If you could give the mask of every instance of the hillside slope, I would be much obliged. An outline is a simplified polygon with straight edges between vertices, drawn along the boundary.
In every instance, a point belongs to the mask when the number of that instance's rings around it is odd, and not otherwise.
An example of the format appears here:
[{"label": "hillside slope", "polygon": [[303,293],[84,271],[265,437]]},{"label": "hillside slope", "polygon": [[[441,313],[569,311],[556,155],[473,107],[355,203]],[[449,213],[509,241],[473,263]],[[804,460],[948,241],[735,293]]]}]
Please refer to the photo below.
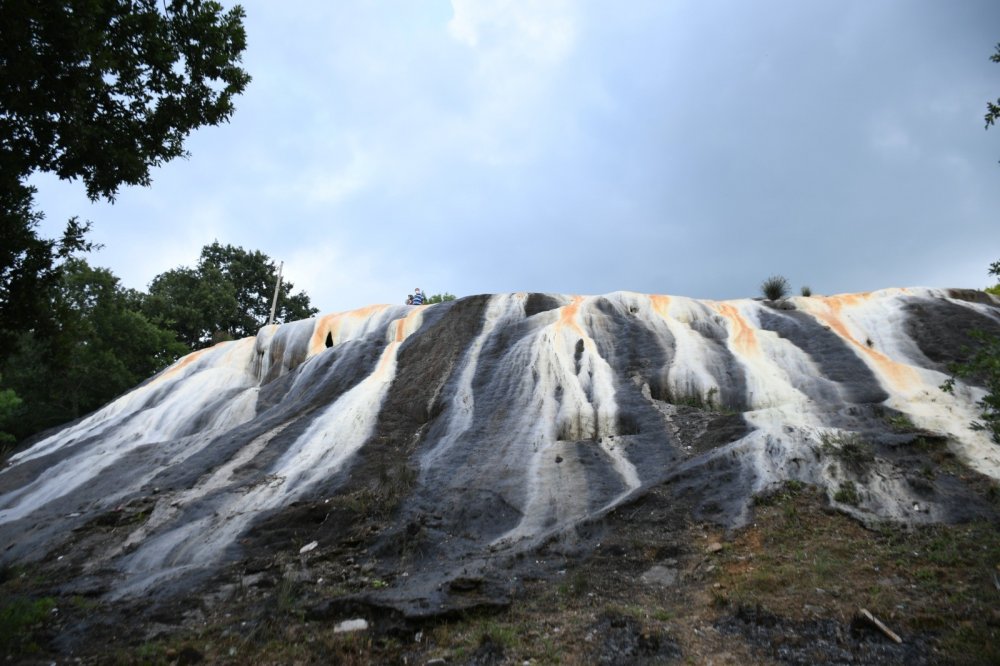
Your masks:
[{"label": "hillside slope", "polygon": [[[110,609],[155,613],[183,600],[257,584],[282,567],[305,579],[344,583],[316,591],[311,613],[330,618],[377,607],[406,622],[476,607],[503,606],[533,578],[555,575],[568,559],[587,559],[607,540],[621,510],[656,491],[676,518],[735,530],[750,521],[755,497],[782,489],[789,480],[815,488],[823,502],[869,526],[888,520],[906,526],[996,519],[996,508],[982,489],[1000,480],[1000,449],[970,427],[982,389],[962,382],[951,395],[939,389],[975,328],[1000,334],[1000,303],[979,292],[894,289],[856,295],[718,302],[620,292],[594,297],[530,294],[475,296],[431,306],[376,306],[262,329],[258,336],[193,353],[101,410],[12,457],[0,474],[0,564],[35,571],[55,593],[97,600]],[[927,474],[942,450],[967,473]],[[348,585],[360,565],[369,586]]]}]

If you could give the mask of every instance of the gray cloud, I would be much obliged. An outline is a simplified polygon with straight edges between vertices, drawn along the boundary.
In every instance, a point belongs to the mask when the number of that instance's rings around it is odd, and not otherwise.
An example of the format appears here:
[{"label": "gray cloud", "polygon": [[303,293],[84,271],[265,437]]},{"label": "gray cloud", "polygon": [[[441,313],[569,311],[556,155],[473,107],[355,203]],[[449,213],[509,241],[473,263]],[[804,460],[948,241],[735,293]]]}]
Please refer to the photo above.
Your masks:
[{"label": "gray cloud", "polygon": [[38,177],[39,201],[53,230],[72,213],[92,219],[105,250],[96,258],[139,289],[161,270],[194,262],[201,245],[215,239],[258,249],[286,262],[286,274],[326,312],[378,302],[400,302],[414,286],[460,294],[522,290],[600,294],[621,289],[712,298],[752,296],[763,278],[775,272],[825,293],[907,286],[984,286],[986,265],[1000,257],[996,218],[1000,196],[1000,131],[983,132],[984,102],[1000,95],[1000,67],[987,60],[999,38],[1000,7],[987,0],[945,4],[933,2],[709,3],[467,2],[443,3],[290,3],[249,6],[247,67],[255,78],[229,126],[203,129],[190,139],[191,159],[161,168],[150,190],[125,190],[115,206],[86,204],[81,187]]}]

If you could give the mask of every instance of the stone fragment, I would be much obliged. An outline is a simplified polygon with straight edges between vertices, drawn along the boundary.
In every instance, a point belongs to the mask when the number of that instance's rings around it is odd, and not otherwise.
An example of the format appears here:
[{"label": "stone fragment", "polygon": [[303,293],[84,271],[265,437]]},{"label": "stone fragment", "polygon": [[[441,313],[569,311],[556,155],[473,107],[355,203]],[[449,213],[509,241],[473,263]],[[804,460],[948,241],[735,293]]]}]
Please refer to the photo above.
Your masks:
[{"label": "stone fragment", "polygon": [[358,618],[349,620],[338,623],[334,628],[334,633],[342,633],[367,630],[369,626],[367,621],[362,618]]},{"label": "stone fragment", "polygon": [[678,569],[659,565],[655,565],[641,575],[641,579],[644,583],[652,585],[671,586],[677,582],[678,574]]}]

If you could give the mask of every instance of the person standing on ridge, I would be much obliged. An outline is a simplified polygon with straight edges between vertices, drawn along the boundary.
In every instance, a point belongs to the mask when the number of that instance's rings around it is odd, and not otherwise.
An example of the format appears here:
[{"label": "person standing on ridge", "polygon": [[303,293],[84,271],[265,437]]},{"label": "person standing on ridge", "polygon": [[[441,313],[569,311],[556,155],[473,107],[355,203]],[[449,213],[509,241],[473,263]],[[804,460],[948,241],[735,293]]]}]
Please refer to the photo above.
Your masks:
[{"label": "person standing on ridge", "polygon": [[413,298],[412,305],[422,305],[424,298],[423,294],[419,288],[415,288]]}]

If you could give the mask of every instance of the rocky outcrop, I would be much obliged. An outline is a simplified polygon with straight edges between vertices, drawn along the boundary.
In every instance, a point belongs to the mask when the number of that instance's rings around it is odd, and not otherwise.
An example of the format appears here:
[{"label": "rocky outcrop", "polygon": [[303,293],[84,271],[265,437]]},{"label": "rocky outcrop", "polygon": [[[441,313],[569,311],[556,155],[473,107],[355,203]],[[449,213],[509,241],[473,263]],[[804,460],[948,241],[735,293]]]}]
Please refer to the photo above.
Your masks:
[{"label": "rocky outcrop", "polygon": [[786,299],[780,304],[750,300],[717,302],[622,292],[592,297],[531,294],[480,295],[431,306],[378,306],[265,328],[256,336],[191,354],[108,406],[10,458],[0,477],[0,563],[42,563],[75,589],[117,600],[171,598],[252,572],[277,551],[306,563],[348,546],[365,557],[369,576],[380,582],[356,602],[383,605],[410,616],[501,600],[540,546],[566,553],[587,553],[599,537],[602,516],[655,486],[670,488],[679,510],[732,527],[747,521],[753,497],[792,479],[824,488],[831,505],[864,521],[894,520],[910,523],[959,520],[990,511],[955,476],[936,477],[932,467],[943,455],[969,468],[969,478],[1000,478],[1000,449],[970,427],[982,389],[960,382],[952,395],[938,389],[974,329],[1000,333],[1000,303],[989,297],[926,289],[896,289],[864,294]]}]

